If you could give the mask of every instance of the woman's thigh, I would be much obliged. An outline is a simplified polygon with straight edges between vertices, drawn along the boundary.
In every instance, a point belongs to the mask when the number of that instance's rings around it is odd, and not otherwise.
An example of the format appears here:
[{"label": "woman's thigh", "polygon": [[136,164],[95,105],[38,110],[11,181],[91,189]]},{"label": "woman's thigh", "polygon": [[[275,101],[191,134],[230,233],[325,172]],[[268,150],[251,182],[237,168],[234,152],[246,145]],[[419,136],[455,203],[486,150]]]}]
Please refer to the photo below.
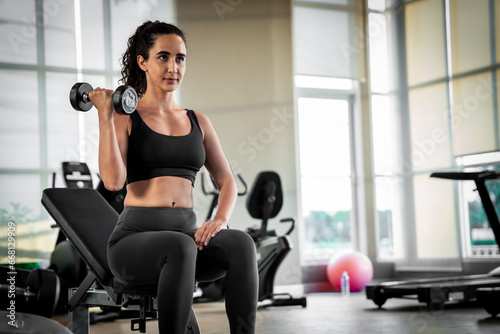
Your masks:
[{"label": "woman's thigh", "polygon": [[157,283],[162,269],[165,264],[173,266],[172,270],[188,261],[196,261],[196,256],[197,248],[193,239],[181,232],[169,231],[153,231],[149,232],[140,232],[128,235],[111,246],[108,250],[108,255],[110,267],[114,275],[123,280],[130,283],[145,284],[153,284]]},{"label": "woman's thigh", "polygon": [[[196,276],[199,281],[209,281],[214,280],[224,275],[230,267],[245,262],[254,263],[256,259],[255,245],[251,237],[243,231],[231,229],[224,229],[211,239],[209,245],[198,251],[196,266]],[[186,233],[194,240],[194,232]]]}]

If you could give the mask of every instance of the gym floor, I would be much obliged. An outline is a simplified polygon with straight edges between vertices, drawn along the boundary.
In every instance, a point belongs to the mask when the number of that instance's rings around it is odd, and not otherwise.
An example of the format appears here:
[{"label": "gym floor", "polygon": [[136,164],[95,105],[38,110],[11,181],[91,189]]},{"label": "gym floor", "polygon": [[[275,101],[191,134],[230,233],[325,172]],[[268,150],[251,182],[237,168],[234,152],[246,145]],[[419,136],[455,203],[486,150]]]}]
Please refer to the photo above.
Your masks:
[{"label": "gym floor", "polygon": [[[413,300],[395,299],[389,299],[380,310],[371,300],[367,300],[364,293],[353,293],[348,297],[343,297],[337,293],[315,293],[307,295],[308,305],[305,309],[297,306],[259,309],[257,316],[257,334],[277,334],[284,333],[291,334],[328,333],[357,334],[362,333],[427,334],[449,334],[500,333],[500,317],[493,318],[484,310],[473,303],[465,304],[447,304],[443,310],[428,311],[424,305]],[[203,334],[229,334],[223,301],[213,303],[193,304]],[[130,320],[118,320],[111,322],[99,323],[91,326],[90,334],[101,334],[130,333]],[[156,321],[147,321],[147,333],[153,334],[158,332]],[[54,319],[67,326],[67,316],[55,316]]]}]

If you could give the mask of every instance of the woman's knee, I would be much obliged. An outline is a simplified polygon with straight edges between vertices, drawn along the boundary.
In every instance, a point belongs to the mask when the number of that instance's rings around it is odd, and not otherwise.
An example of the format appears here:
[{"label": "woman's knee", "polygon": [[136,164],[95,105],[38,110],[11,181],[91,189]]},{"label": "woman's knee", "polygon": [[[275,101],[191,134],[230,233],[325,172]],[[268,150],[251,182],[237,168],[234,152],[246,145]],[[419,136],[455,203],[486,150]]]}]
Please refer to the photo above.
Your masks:
[{"label": "woman's knee", "polygon": [[227,239],[231,241],[227,247],[231,249],[226,249],[227,254],[231,255],[232,254],[240,259],[242,258],[242,256],[247,258],[252,261],[255,261],[256,255],[256,251],[255,244],[252,238],[246,232],[239,230],[225,230],[227,237]]},{"label": "woman's knee", "polygon": [[193,264],[196,259],[197,253],[197,248],[195,243],[193,239],[186,235],[181,233],[177,233],[174,237],[169,238],[169,240],[165,240],[165,256],[169,258],[163,258],[162,264],[163,263],[168,260],[174,260],[182,262],[193,262]]}]

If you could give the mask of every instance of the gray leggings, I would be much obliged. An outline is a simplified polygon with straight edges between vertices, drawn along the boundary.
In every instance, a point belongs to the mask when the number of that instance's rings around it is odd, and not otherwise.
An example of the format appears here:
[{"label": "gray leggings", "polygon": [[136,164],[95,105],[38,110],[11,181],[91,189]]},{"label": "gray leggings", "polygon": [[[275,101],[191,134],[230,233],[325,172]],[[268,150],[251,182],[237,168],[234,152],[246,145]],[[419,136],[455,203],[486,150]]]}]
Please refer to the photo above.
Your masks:
[{"label": "gray leggings", "polygon": [[193,289],[195,280],[206,281],[216,279],[226,272],[225,295],[226,310],[232,334],[254,333],[258,294],[258,277],[255,246],[251,237],[243,231],[230,229],[220,231],[203,250],[199,251],[194,240],[194,235],[197,229],[196,216],[192,208],[171,208],[125,207],[120,216],[117,225],[109,240],[108,259],[111,270],[115,276],[126,282],[137,284],[158,284],[157,298],[158,304],[159,333],[185,333],[192,304]]}]

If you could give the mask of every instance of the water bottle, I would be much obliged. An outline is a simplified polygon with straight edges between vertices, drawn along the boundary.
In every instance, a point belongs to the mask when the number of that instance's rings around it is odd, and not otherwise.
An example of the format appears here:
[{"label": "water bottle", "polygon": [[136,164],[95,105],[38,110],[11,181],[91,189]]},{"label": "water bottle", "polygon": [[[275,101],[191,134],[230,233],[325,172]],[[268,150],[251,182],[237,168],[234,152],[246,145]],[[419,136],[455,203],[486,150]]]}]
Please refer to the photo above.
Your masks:
[{"label": "water bottle", "polygon": [[350,289],[349,276],[347,271],[344,271],[341,276],[341,295],[344,296],[348,296],[350,293]]}]

